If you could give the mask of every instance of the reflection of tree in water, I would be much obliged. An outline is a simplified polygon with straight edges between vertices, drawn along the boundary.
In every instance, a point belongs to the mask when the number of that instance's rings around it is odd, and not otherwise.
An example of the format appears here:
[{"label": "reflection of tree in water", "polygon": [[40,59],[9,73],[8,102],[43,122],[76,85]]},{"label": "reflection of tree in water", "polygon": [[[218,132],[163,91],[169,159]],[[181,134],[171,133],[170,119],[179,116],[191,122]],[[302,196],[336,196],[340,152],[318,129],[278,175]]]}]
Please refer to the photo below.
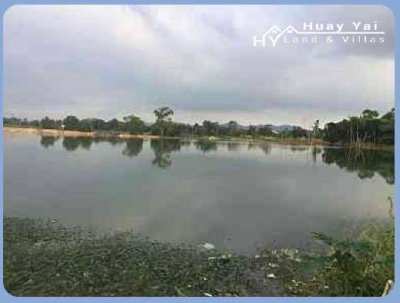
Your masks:
[{"label": "reflection of tree in water", "polygon": [[80,147],[84,149],[89,150],[91,146],[94,141],[93,138],[89,137],[64,137],[63,140],[62,144],[65,150],[70,151],[74,151],[78,149]]},{"label": "reflection of tree in water", "polygon": [[181,140],[181,146],[184,147],[190,147],[192,142],[189,140]]},{"label": "reflection of tree in water", "polygon": [[150,142],[151,148],[153,149],[155,156],[154,160],[152,161],[153,165],[155,165],[161,168],[168,168],[172,163],[171,156],[171,152],[180,150],[181,144],[180,140],[170,139],[152,139]]},{"label": "reflection of tree in water", "polygon": [[371,178],[377,173],[385,179],[388,184],[394,184],[394,152],[390,151],[353,149],[345,149],[325,148],[322,157],[323,161],[328,164],[334,163],[341,168],[351,172],[357,172],[360,179]]},{"label": "reflection of tree in water", "polygon": [[248,150],[254,150],[261,149],[265,154],[266,155],[270,154],[271,150],[271,144],[270,144],[266,142],[259,143],[249,142],[248,145]]},{"label": "reflection of tree in water", "polygon": [[70,151],[74,151],[80,146],[80,142],[78,138],[68,137],[64,137],[63,140],[62,144],[65,149],[65,150]]},{"label": "reflection of tree in water", "polygon": [[313,146],[312,149],[312,158],[314,163],[316,163],[317,159],[317,155],[321,153],[322,151],[322,149],[321,148],[317,146]]},{"label": "reflection of tree in water", "polygon": [[101,141],[105,141],[109,142],[112,146],[114,146],[118,144],[121,144],[126,141],[125,140],[117,137],[110,136],[109,138],[105,139],[100,139]]},{"label": "reflection of tree in water", "polygon": [[254,150],[258,149],[259,145],[259,144],[253,142],[249,142],[248,145],[248,150]]},{"label": "reflection of tree in water", "polygon": [[308,146],[298,145],[292,145],[291,147],[290,145],[290,150],[293,152],[301,152],[306,151],[310,148]]},{"label": "reflection of tree in water", "polygon": [[60,137],[54,136],[48,136],[42,135],[41,137],[40,144],[45,148],[47,148],[54,145],[55,143],[59,138]]},{"label": "reflection of tree in water", "polygon": [[228,151],[238,151],[240,148],[240,143],[236,142],[228,142],[227,145]]},{"label": "reflection of tree in water", "polygon": [[[87,150],[89,150],[94,142],[96,144],[102,142],[106,142],[114,146],[118,144],[122,144],[122,143],[127,141],[125,140],[120,138],[106,137],[108,138],[96,137],[90,137],[86,136],[82,137],[64,137],[63,140],[62,144],[66,151],[74,151],[80,148]],[[44,145],[42,142],[41,140],[41,144]]]},{"label": "reflection of tree in water", "polygon": [[83,149],[89,150],[93,142],[93,139],[89,137],[81,137],[80,139],[79,137],[80,145]]},{"label": "reflection of tree in water", "polygon": [[195,146],[196,148],[204,153],[206,153],[212,151],[216,151],[217,149],[217,144],[215,141],[211,140],[198,140],[195,142]]},{"label": "reflection of tree in water", "polygon": [[271,144],[267,143],[262,143],[258,145],[260,149],[264,152],[265,155],[269,155],[271,152]]},{"label": "reflection of tree in water", "polygon": [[134,157],[139,155],[143,148],[143,139],[130,139],[126,141],[126,144],[124,150],[123,148],[122,154],[129,157]]}]

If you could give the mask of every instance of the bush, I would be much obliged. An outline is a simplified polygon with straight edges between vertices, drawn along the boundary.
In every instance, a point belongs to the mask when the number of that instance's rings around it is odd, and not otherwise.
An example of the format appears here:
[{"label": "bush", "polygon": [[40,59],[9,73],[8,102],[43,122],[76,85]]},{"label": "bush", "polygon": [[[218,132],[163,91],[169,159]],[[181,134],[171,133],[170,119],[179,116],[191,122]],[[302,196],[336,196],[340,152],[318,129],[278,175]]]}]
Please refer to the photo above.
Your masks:
[{"label": "bush", "polygon": [[314,233],[314,238],[328,246],[329,251],[326,255],[309,257],[309,261],[314,262],[320,265],[313,278],[305,284],[305,290],[308,295],[345,296],[380,296],[387,293],[388,286],[392,285],[394,277],[394,219],[392,211],[392,201],[389,197],[390,207],[389,215],[390,217],[389,222],[381,222],[367,225],[363,227],[356,240],[337,240],[323,234],[318,233]]}]

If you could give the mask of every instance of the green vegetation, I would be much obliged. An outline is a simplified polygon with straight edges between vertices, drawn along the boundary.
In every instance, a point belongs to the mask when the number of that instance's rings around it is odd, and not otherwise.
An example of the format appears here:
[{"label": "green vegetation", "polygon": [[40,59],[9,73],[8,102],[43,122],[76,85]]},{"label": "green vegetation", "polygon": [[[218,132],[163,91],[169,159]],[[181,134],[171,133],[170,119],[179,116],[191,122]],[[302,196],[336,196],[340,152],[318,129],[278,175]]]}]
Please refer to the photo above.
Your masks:
[{"label": "green vegetation", "polygon": [[379,296],[387,293],[389,286],[393,285],[394,275],[394,261],[395,257],[394,252],[394,219],[392,211],[392,200],[389,198],[390,206],[390,222],[377,222],[373,224],[367,224],[360,228],[359,234],[355,240],[346,239],[344,240],[338,240],[319,233],[314,233],[314,238],[328,246],[329,252],[325,255],[307,257],[315,265],[320,265],[312,280],[308,281],[303,284],[303,293],[306,295],[313,295],[317,294],[325,296]]},{"label": "green vegetation", "polygon": [[98,234],[85,229],[64,227],[56,222],[17,218],[4,218],[4,278],[6,290],[17,296],[381,296],[392,282],[394,275],[394,221],[391,213],[390,222],[378,222],[360,227],[355,238],[336,240],[325,235],[315,233],[313,237],[324,245],[324,249],[313,251],[300,251],[292,249],[271,250],[266,248],[254,256],[242,256],[214,249],[208,250],[201,246],[171,244],[152,241],[129,232],[120,232],[109,234]]},{"label": "green vegetation", "polygon": [[154,114],[156,117],[156,121],[155,123],[156,129],[157,127],[159,131],[162,138],[165,134],[166,129],[171,128],[172,126],[172,120],[170,117],[175,113],[168,107],[161,107],[161,108],[154,110]]},{"label": "green vegetation", "polygon": [[355,145],[360,146],[365,143],[394,145],[394,124],[395,118],[393,109],[379,118],[379,112],[367,109],[358,117],[351,117],[338,122],[329,122],[321,130],[319,119],[315,121],[312,129],[308,130],[298,126],[288,126],[274,132],[272,124],[241,126],[235,121],[230,121],[225,124],[205,120],[200,124],[196,123],[192,125],[172,121],[173,110],[168,107],[162,107],[154,110],[155,120],[154,124],[147,124],[139,117],[135,115],[128,115],[121,121],[115,118],[108,121],[96,118],[85,119],[81,120],[74,116],[68,116],[62,120],[56,120],[46,117],[41,120],[30,121],[26,119],[10,118],[4,118],[3,122],[5,126],[18,127],[30,127],[48,129],[60,129],[87,132],[108,132],[117,133],[124,132],[132,134],[146,134],[159,135],[163,137],[206,137],[260,139],[299,140],[304,143],[311,142],[317,142],[316,139],[330,143]]},{"label": "green vegetation", "polygon": [[395,114],[394,107],[392,110],[380,117],[378,112],[367,109],[363,111],[359,117],[354,116],[336,123],[326,123],[324,131],[324,140],[331,142],[337,142],[354,145],[358,145],[366,143],[381,144],[385,144],[394,145]]},{"label": "green vegetation", "polygon": [[142,119],[134,115],[130,115],[123,118],[123,119],[125,123],[125,130],[132,134],[139,134],[144,132],[146,128],[145,124]]}]

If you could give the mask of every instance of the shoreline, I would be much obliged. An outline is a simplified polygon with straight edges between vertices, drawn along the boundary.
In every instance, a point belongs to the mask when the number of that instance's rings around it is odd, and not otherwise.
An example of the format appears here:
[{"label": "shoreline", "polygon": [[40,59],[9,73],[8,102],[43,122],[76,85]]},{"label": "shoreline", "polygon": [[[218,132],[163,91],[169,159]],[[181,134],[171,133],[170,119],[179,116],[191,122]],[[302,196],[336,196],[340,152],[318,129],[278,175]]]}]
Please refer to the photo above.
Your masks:
[{"label": "shoreline", "polygon": [[[182,296],[197,297],[256,296],[260,297],[289,296],[315,297],[322,296],[350,296],[361,297],[380,296],[387,293],[386,287],[393,281],[394,258],[392,254],[394,241],[393,223],[368,225],[363,226],[362,231],[369,232],[371,246],[376,240],[385,245],[363,252],[373,256],[385,257],[389,260],[383,269],[379,260],[364,261],[355,253],[351,253],[349,270],[343,269],[331,258],[332,254],[327,248],[333,249],[335,253],[343,253],[341,246],[334,246],[344,242],[316,232],[312,239],[324,242],[326,249],[319,251],[288,248],[275,249],[264,247],[255,255],[242,255],[216,248],[207,248],[206,244],[196,245],[155,241],[129,231],[109,233],[102,235],[81,227],[67,227],[51,219],[38,219],[6,216],[3,223],[4,233],[4,287],[13,296],[154,296],[161,297]],[[355,245],[364,240],[361,233],[350,241]],[[352,275],[343,286],[342,276],[348,277],[351,271]],[[369,273],[364,279],[360,280],[359,276],[364,275],[367,268]],[[379,250],[382,246],[389,251]],[[321,265],[321,256],[325,261]],[[312,268],[311,272],[304,268]]]},{"label": "shoreline", "polygon": [[66,137],[75,137],[104,138],[112,138],[131,139],[135,138],[144,139],[158,139],[161,137],[157,135],[141,134],[131,134],[123,132],[116,133],[110,132],[87,132],[67,130],[50,129],[32,128],[14,127],[4,126],[3,128],[4,134],[15,135],[30,134],[34,134],[43,136]]},{"label": "shoreline", "polygon": [[[282,138],[267,137],[261,138],[254,138],[232,137],[225,138],[215,137],[163,137],[163,139],[196,140],[207,140],[217,142],[223,142],[258,143],[274,143],[286,145],[322,146],[330,147],[352,148],[376,150],[393,151],[394,149],[394,145],[384,145],[369,143],[365,143],[355,146],[348,144],[329,143],[320,139],[306,140],[308,139]],[[33,134],[41,136],[49,136],[75,138],[83,137],[92,138],[98,138],[141,139],[147,140],[154,139],[161,139],[161,136],[148,134],[132,134],[125,132],[114,132],[110,131],[94,132],[89,132],[66,130],[16,127],[3,126],[3,135],[16,135]]]}]

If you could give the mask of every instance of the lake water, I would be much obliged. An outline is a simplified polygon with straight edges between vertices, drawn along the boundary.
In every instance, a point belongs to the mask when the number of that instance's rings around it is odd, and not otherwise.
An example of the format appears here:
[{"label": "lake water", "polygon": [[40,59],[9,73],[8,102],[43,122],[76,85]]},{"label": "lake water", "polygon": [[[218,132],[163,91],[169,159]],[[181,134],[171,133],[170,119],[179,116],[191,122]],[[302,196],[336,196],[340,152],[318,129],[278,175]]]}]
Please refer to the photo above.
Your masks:
[{"label": "lake water", "polygon": [[310,232],[322,232],[330,234],[342,233],[361,222],[386,218],[388,211],[387,197],[394,194],[394,153],[386,151],[365,151],[358,153],[338,148],[233,143],[181,142],[177,140],[103,140],[42,137],[35,135],[17,135],[5,134],[4,208],[6,216],[54,218],[64,224],[82,225],[102,230],[132,230],[155,240],[198,244],[208,242],[219,248],[228,248],[240,253],[253,253],[257,247],[304,247],[310,242]]}]

